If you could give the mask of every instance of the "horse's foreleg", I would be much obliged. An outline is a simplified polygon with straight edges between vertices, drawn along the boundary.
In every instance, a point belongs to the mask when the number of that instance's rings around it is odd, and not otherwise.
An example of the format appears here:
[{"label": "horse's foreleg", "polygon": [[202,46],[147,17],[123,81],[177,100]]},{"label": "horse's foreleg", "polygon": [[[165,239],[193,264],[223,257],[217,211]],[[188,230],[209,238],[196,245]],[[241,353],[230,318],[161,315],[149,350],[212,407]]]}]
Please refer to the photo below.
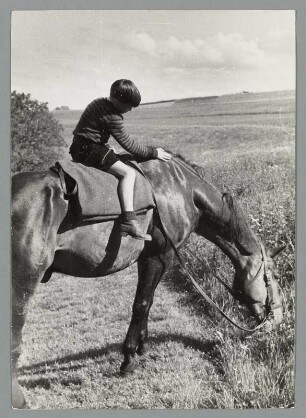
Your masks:
[{"label": "horse's foreleg", "polygon": [[153,302],[153,297],[152,297],[148,307],[147,313],[143,319],[139,335],[137,350],[137,354],[141,356],[146,352],[146,342],[148,335],[148,320],[149,312]]},{"label": "horse's foreleg", "polygon": [[132,319],[123,346],[122,351],[124,355],[124,360],[120,369],[122,373],[127,373],[132,371],[136,368],[135,355],[137,348],[139,353],[144,352],[145,342],[148,334],[147,325],[149,312],[153,302],[154,292],[162,276],[171,263],[173,255],[172,250],[164,254],[162,254],[145,258],[138,261],[138,276],[139,276],[137,289],[133,307]]}]

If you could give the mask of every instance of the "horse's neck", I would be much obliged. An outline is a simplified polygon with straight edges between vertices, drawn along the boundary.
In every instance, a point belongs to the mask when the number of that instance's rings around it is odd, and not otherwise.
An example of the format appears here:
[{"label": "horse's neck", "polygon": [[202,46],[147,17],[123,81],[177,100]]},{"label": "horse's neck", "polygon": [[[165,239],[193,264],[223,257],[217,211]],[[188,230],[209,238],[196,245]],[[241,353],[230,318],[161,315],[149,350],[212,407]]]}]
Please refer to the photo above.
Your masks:
[{"label": "horse's neck", "polygon": [[205,237],[217,245],[230,258],[234,265],[241,267],[248,259],[261,254],[261,247],[258,239],[252,230],[249,224],[246,216],[238,205],[229,194],[223,194],[206,181],[200,180],[194,190],[194,202],[200,212],[199,225],[196,232]]}]

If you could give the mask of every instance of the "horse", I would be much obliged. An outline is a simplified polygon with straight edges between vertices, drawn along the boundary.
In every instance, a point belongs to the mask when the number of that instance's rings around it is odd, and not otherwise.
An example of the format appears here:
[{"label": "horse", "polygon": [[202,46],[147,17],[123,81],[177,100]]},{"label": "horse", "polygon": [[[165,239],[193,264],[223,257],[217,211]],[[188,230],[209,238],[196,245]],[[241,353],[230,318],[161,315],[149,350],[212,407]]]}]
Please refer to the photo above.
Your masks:
[{"label": "horse", "polygon": [[236,271],[232,286],[240,295],[240,302],[245,304],[256,320],[260,323],[264,318],[271,329],[281,323],[283,315],[279,286],[276,277],[277,272],[274,257],[281,251],[280,247],[273,250],[265,248],[250,226],[246,216],[230,194],[223,193],[205,179],[195,167],[179,156],[174,156],[168,163],[157,160],[144,161],[138,164],[156,195],[157,206],[137,216],[141,227],[152,236],[152,241],[143,241],[121,236],[118,219],[82,224],[69,215],[70,198],[64,189],[60,176],[51,170],[17,173],[12,178],[12,392],[12,405],[16,408],[28,408],[17,378],[17,364],[21,353],[22,333],[29,301],[39,283],[47,281],[54,271],[77,277],[103,277],[124,269],[134,263],[138,264],[138,284],[133,304],[131,321],[122,347],[123,361],[120,368],[121,373],[126,374],[133,371],[136,366],[135,356],[144,353],[148,336],[148,317],[156,287],[171,264],[177,251],[193,232],[217,245],[231,261]]}]

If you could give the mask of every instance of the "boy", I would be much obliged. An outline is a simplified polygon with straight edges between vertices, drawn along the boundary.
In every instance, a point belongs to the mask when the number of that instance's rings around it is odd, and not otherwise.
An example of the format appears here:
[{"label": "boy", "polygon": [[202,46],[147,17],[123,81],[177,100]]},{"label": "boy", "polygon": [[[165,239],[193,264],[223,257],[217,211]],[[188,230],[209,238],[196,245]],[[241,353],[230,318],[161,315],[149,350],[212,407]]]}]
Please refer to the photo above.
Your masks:
[{"label": "boy", "polygon": [[123,79],[114,82],[111,87],[109,98],[99,98],[90,103],[83,112],[77,125],[73,132],[74,138],[69,151],[74,161],[98,168],[111,174],[117,177],[119,181],[118,188],[118,194],[122,212],[120,230],[122,235],[129,235],[137,239],[146,240],[151,240],[151,236],[142,232],[138,223],[136,215],[134,211],[133,202],[134,188],[136,173],[134,169],[120,161],[113,150],[107,145],[110,135],[127,151],[133,155],[145,159],[152,159],[156,158],[166,162],[171,158],[170,154],[166,152],[161,148],[155,148],[139,144],[132,140],[127,133],[124,127],[122,114],[126,113],[139,106],[141,99],[140,93],[132,81]]}]

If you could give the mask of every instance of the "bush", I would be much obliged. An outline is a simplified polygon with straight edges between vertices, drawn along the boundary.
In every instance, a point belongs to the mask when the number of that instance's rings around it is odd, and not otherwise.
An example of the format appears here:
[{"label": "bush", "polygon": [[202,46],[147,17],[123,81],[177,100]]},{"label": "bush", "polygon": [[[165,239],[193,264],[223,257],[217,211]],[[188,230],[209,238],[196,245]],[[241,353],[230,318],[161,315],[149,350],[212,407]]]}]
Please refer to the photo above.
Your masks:
[{"label": "bush", "polygon": [[50,112],[47,103],[41,103],[36,100],[31,99],[30,94],[18,93],[14,90],[11,94],[11,130],[12,152],[11,162],[12,172],[40,170],[49,168],[59,156],[63,146],[65,145],[62,135],[63,128]]}]

